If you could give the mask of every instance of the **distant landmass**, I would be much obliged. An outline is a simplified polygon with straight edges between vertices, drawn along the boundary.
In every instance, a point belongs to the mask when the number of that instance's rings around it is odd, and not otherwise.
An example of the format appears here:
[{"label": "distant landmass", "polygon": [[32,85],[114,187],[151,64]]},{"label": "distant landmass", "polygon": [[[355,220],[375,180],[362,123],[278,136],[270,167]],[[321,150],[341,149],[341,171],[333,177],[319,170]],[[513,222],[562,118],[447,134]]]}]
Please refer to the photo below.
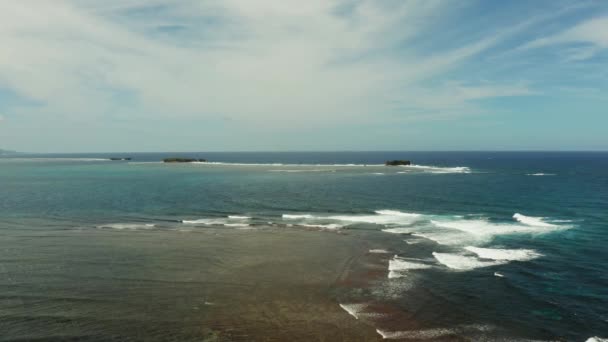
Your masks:
[{"label": "distant landmass", "polygon": [[0,155],[7,155],[19,153],[16,151],[0,149]]}]

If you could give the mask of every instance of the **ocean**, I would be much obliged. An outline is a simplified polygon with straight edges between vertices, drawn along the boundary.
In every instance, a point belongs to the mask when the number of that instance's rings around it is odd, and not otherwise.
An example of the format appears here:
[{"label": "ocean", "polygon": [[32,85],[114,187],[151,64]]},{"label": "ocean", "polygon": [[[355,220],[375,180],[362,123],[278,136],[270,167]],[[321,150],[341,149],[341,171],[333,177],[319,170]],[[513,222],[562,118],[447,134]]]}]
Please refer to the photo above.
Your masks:
[{"label": "ocean", "polygon": [[[600,341],[608,335],[608,152],[360,152],[200,153],[22,154],[0,158],[0,341],[35,340],[172,340],[179,341],[284,340],[485,340]],[[206,158],[209,163],[161,163],[165,157]],[[385,160],[411,159],[411,166],[383,166]],[[110,157],[128,157],[132,160],[110,161]]]}]

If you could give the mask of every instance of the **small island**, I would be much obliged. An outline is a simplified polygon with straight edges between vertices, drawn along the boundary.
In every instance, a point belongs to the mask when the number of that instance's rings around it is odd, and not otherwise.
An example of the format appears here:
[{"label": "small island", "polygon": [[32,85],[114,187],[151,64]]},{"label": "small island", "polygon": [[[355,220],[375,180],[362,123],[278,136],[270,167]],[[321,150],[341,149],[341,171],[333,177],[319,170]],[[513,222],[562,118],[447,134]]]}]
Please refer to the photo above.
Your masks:
[{"label": "small island", "polygon": [[201,162],[207,162],[207,160],[206,159],[202,159],[184,158],[166,158],[162,160],[165,163],[182,163]]},{"label": "small island", "polygon": [[388,160],[390,161],[386,161],[385,164],[387,166],[400,166],[411,165],[411,161],[407,160]]}]

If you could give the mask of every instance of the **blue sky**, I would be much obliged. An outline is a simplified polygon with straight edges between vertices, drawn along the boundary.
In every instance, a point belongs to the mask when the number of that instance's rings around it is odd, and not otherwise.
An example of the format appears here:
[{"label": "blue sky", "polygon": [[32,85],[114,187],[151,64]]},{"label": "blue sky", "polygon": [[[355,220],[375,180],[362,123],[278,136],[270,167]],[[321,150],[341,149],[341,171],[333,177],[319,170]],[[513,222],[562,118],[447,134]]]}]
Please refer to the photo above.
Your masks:
[{"label": "blue sky", "polygon": [[608,150],[608,1],[450,1],[420,0],[416,1],[312,0],[307,1],[193,0],[24,0],[0,2],[0,148],[37,152],[317,150]]}]

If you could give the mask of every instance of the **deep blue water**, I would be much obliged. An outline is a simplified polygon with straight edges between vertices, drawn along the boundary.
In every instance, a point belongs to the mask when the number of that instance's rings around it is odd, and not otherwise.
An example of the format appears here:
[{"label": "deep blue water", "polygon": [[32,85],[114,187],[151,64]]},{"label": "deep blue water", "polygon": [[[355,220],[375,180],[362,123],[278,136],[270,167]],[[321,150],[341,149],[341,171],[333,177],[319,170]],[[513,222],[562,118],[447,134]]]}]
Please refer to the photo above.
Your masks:
[{"label": "deep blue water", "polygon": [[[20,155],[16,158],[0,158],[0,228],[14,230],[77,229],[204,229],[209,226],[231,229],[258,225],[315,227],[332,230],[376,230],[380,238],[404,240],[396,255],[431,267],[398,270],[388,284],[412,283],[390,298],[407,310],[417,312],[415,318],[436,329],[481,324],[525,338],[583,341],[592,336],[608,337],[608,153],[576,152],[341,152],[331,153],[302,152],[298,153],[141,153],[58,155]],[[162,164],[158,160],[174,156],[204,158],[220,164]],[[417,167],[387,167],[378,165],[389,159],[411,159]],[[110,157],[132,157],[130,162],[100,160]],[[236,215],[250,218],[227,218]]]}]

